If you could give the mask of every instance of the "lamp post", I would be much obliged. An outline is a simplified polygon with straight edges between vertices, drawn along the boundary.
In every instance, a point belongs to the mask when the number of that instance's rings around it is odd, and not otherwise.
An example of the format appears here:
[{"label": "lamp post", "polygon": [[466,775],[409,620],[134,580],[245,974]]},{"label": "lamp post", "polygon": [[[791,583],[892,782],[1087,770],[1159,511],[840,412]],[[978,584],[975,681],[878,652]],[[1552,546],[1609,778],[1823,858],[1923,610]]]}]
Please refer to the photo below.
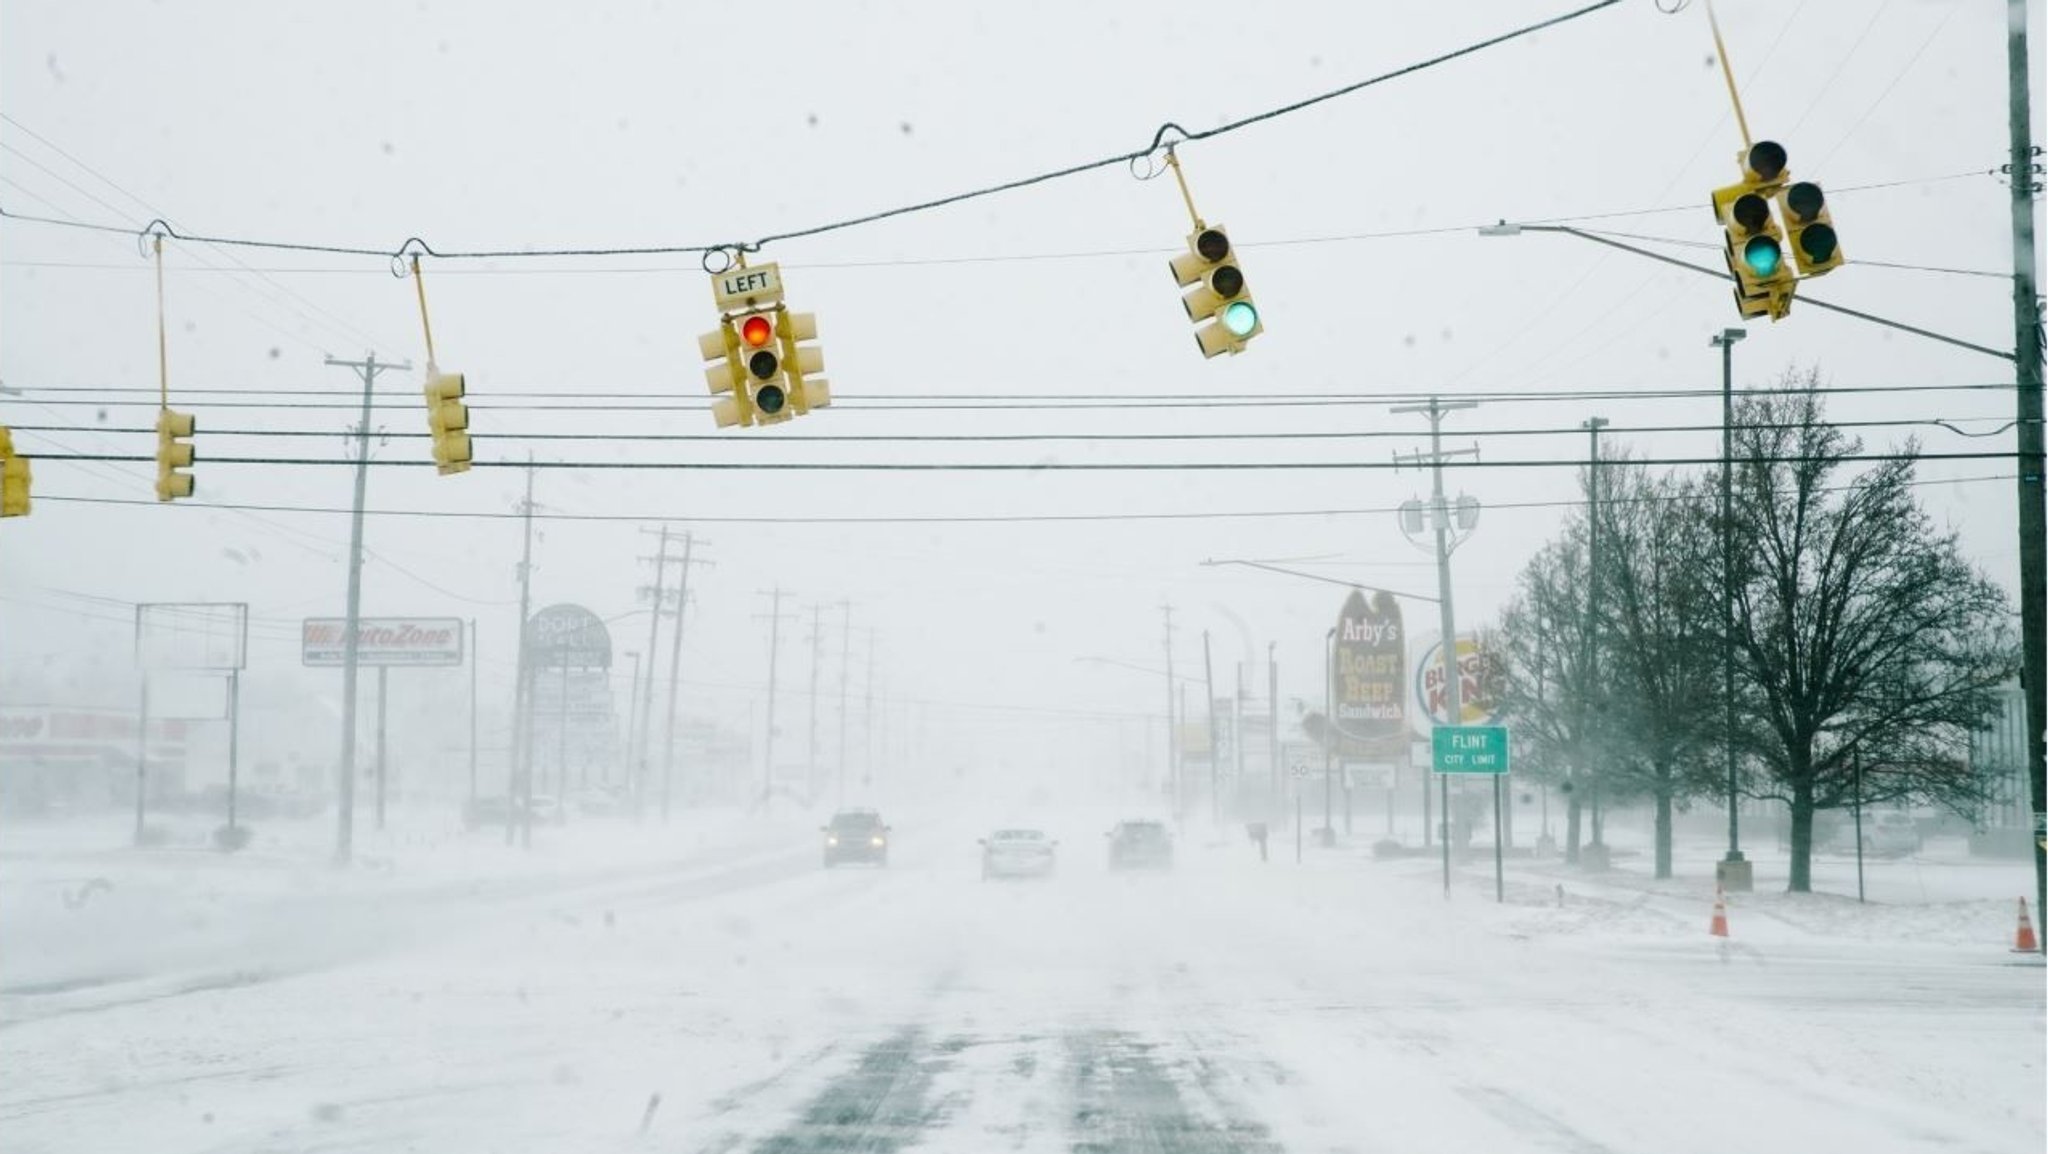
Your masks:
[{"label": "lamp post", "polygon": [[1710,346],[1721,350],[1722,368],[1722,442],[1720,483],[1721,593],[1723,611],[1721,649],[1723,704],[1723,736],[1728,838],[1727,854],[1716,866],[1717,880],[1724,890],[1746,892],[1753,890],[1752,865],[1740,850],[1734,703],[1733,699],[1734,613],[1732,507],[1732,347],[1747,335],[1743,328],[1728,328],[1710,338]]}]

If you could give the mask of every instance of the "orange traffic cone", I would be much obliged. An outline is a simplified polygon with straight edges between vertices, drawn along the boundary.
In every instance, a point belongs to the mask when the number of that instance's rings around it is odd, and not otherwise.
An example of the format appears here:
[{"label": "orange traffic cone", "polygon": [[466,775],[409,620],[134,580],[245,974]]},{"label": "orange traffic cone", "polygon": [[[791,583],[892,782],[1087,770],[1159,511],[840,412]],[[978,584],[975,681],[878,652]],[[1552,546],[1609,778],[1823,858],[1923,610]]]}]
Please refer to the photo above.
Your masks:
[{"label": "orange traffic cone", "polygon": [[1726,912],[1725,896],[1721,887],[1717,886],[1715,902],[1713,908],[1710,926],[1710,935],[1725,938],[1729,936]]},{"label": "orange traffic cone", "polygon": [[2022,953],[2034,953],[2039,951],[2039,943],[2029,918],[2025,900],[2022,896],[2019,900],[2016,936],[2013,952]]}]

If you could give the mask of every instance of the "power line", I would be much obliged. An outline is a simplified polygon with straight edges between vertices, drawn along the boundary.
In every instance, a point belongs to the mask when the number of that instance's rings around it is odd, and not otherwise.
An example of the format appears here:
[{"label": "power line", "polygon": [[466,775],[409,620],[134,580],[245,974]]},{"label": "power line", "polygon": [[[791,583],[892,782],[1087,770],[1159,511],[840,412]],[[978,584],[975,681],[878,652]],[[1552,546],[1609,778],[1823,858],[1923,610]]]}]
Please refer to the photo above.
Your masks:
[{"label": "power line", "polygon": [[[1102,433],[834,434],[803,435],[760,443],[780,447],[828,444],[966,444],[1067,442],[1090,443],[1268,441],[1413,440],[1413,431],[1389,429],[1351,430],[1277,430],[1273,431]],[[714,443],[740,445],[747,439],[719,433],[658,433],[623,431],[569,433],[493,431],[488,439],[510,441],[627,443]],[[1832,428],[1869,429],[1931,427],[1968,436],[1992,435],[2014,426],[2013,420],[1995,417],[1934,417],[1829,422]],[[329,439],[344,435],[341,429],[208,428],[205,437],[302,438]],[[26,425],[10,425],[15,433],[90,433],[110,435],[150,435],[156,430],[144,426]],[[1466,428],[1466,435],[1477,437],[1543,437],[1580,435],[1582,427]],[[1609,435],[1653,435],[1719,432],[1719,423],[1612,426]],[[2003,421],[1998,430],[1975,434],[1956,427],[1954,421]],[[388,432],[379,435],[384,440],[431,440],[432,433]],[[1798,424],[1751,424],[1744,427],[1774,429],[1798,428]]]},{"label": "power line", "polygon": [[[474,468],[527,468],[588,471],[829,472],[983,472],[987,473],[1246,471],[1384,471],[1412,467],[1396,461],[961,462],[796,462],[651,460],[647,461],[585,460],[525,461],[476,459]],[[1867,462],[2011,459],[2015,452],[1874,453],[1833,456],[1796,455],[1746,456],[1738,459],[1749,464],[1806,464],[1826,461]],[[357,463],[344,459],[210,456],[203,459],[206,465],[285,467],[355,467]],[[1465,469],[1510,469],[1576,467],[1586,462],[1570,459],[1512,459],[1506,460],[1446,462],[1446,467]],[[152,462],[153,455],[36,454],[37,461]],[[1635,463],[1658,466],[1719,465],[1720,456],[1641,458]],[[434,468],[433,460],[372,460],[370,467],[388,469]]]},{"label": "power line", "polygon": [[[1022,514],[810,516],[798,515],[742,515],[610,514],[534,511],[533,519],[569,522],[621,523],[669,520],[688,523],[830,525],[1068,523],[1154,521],[1249,520],[1397,514],[1399,506],[1234,511],[1222,510],[1102,513]],[[153,500],[38,494],[35,500],[87,505],[186,510],[238,510],[307,515],[352,515],[351,507],[185,502],[165,506]],[[520,520],[518,512],[365,508],[364,516],[404,518],[445,518],[465,520]],[[1523,510],[1584,507],[1583,499],[1488,503],[1490,510]],[[1914,487],[2014,480],[2015,473],[1953,478],[1916,478]],[[1686,499],[1682,497],[1645,496],[1614,501],[1660,503]]]},{"label": "power line", "polygon": [[[788,270],[815,270],[911,267],[1101,259],[1168,255],[1175,250],[1150,246],[1034,253],[997,253],[925,257],[879,258],[783,262]],[[1235,241],[1237,247],[1248,249],[1292,247],[1471,233],[1493,221],[1275,239]],[[696,265],[646,265],[640,266],[545,268],[450,268],[441,275],[484,276],[639,275],[701,272]],[[1698,212],[1697,203],[1525,218],[1524,224],[1561,224]],[[379,267],[241,266],[240,271],[259,274],[389,276],[389,269]],[[1830,188],[1830,196],[1990,175],[1989,170],[1973,170]],[[147,267],[139,264],[63,261],[3,260],[0,267],[43,268],[148,273]],[[0,209],[0,217],[45,224],[80,225],[77,220],[35,218]],[[184,272],[220,272],[232,275],[238,271],[204,263],[199,268],[173,269]],[[140,230],[115,226],[92,226],[131,237]],[[1693,242],[1647,237],[1677,244]]]},{"label": "power line", "polygon": [[[1087,260],[1168,255],[1174,250],[1153,246],[1032,253],[997,253],[948,256],[782,262],[788,270],[831,270]],[[1233,242],[1244,249],[1281,248],[1472,233],[1494,221],[1471,223]],[[546,268],[444,268],[442,275],[480,276],[655,275],[701,272],[699,267],[678,265]],[[1699,212],[1697,203],[1526,218],[1524,224],[1562,224]],[[1848,194],[1992,175],[1988,169],[1972,170],[1829,188],[1831,198]],[[139,264],[68,261],[0,260],[0,267],[132,272],[145,275],[149,269]],[[264,275],[390,275],[385,267],[242,266],[243,271]],[[80,227],[132,237],[140,231],[135,228],[21,214],[0,206],[0,218],[49,225]],[[237,271],[203,263],[199,268],[177,269],[183,272],[218,272],[232,275]],[[1658,237],[1642,238],[1674,244],[1705,243]],[[1973,270],[1929,270],[1954,271],[1977,275]],[[659,251],[650,247],[630,251]]]},{"label": "power line", "polygon": [[[142,231],[188,242],[262,249],[387,258],[411,252],[446,260],[641,255],[675,255],[758,250],[773,242],[814,236],[931,210],[1121,164],[1128,166],[1178,144],[1221,136],[1468,56],[1581,18],[1619,4],[1621,0],[1596,0],[1589,4],[1381,74],[1206,129],[1190,131],[1171,121],[1158,127],[1146,148],[1082,162],[953,194],[816,225],[765,235],[751,242],[735,241],[695,245],[663,245],[601,248],[513,249],[440,252],[418,237],[409,238],[395,251],[354,246],[180,233],[159,218]],[[133,231],[72,220],[67,226],[110,232]],[[0,208],[0,215],[28,219]]]},{"label": "power line", "polygon": [[[876,393],[834,400],[834,410],[905,411],[1017,411],[1095,409],[1161,409],[1329,407],[1413,402],[1429,395],[1415,391],[1392,390],[1333,393],[994,393],[982,394]],[[471,409],[505,412],[708,412],[710,400],[685,399],[672,391],[536,391],[475,393],[466,398]],[[1718,388],[1636,388],[1503,391],[1479,391],[1438,395],[1498,404],[1513,403],[1719,399]],[[360,402],[245,399],[271,397],[340,397],[356,395],[328,389],[289,390],[180,388],[183,396],[246,398],[205,402],[208,409],[230,409],[359,411]],[[156,408],[154,388],[114,386],[20,386],[23,397],[55,394],[54,398],[35,400],[39,405],[104,408]],[[2016,387],[2011,381],[1965,382],[1935,384],[1821,386],[1810,391],[1830,396],[2007,391]],[[416,392],[391,390],[391,403],[372,405],[382,411],[420,411]],[[1754,397],[1809,391],[1806,385],[1738,387],[1735,396]]]}]

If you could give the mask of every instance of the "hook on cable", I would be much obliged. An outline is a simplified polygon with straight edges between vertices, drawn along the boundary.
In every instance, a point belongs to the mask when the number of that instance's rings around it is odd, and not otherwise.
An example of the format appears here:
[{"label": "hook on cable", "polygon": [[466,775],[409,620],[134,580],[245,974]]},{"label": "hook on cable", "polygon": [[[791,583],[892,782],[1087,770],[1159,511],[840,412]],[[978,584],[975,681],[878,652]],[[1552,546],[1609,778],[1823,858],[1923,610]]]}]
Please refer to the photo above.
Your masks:
[{"label": "hook on cable", "polygon": [[138,254],[146,258],[151,255],[153,244],[159,243],[162,238],[176,238],[177,234],[168,223],[160,218],[151,220],[137,235]]},{"label": "hook on cable", "polygon": [[389,259],[391,273],[395,278],[404,279],[410,275],[419,255],[438,256],[425,241],[417,237],[409,237]]},{"label": "hook on cable", "polygon": [[[1192,135],[1176,123],[1170,121],[1160,125],[1147,149],[1130,155],[1127,160],[1127,168],[1134,179],[1141,181],[1151,180],[1164,173],[1169,165],[1173,150],[1177,144],[1193,139]],[[1176,135],[1174,140],[1165,139],[1170,131]],[[1160,153],[1165,153],[1165,159],[1161,159]]]}]

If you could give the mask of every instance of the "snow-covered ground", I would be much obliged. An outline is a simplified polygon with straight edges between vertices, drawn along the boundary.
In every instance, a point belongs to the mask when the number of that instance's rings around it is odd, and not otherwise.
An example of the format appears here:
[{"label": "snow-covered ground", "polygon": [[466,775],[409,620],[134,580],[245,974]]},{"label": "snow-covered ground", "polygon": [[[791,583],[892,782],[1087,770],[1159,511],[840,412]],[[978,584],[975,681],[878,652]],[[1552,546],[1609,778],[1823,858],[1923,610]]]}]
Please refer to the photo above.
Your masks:
[{"label": "snow-covered ground", "polygon": [[2022,863],[1974,863],[1936,842],[1917,860],[1871,864],[1867,906],[1825,864],[1821,895],[1783,895],[1781,865],[1759,856],[1759,893],[1735,896],[1730,940],[1708,937],[1713,845],[1684,846],[1678,880],[1651,882],[1645,856],[1592,876],[1546,862],[1510,861],[1508,904],[1494,903],[1490,858],[1463,862],[1446,901],[1434,859],[1370,860],[1363,839],[1294,864],[1288,837],[1264,864],[1242,836],[1187,832],[1173,873],[1110,875],[1103,862],[1104,813],[1047,823],[1062,840],[1062,870],[1047,882],[981,883],[972,829],[940,818],[899,815],[890,867],[819,869],[814,815],[770,818],[694,813],[668,828],[591,821],[544,833],[532,854],[440,830],[365,839],[374,867],[335,871],[320,858],[320,830],[239,856],[120,849],[118,828],[84,851],[77,832],[7,837],[0,875],[0,1141],[8,1151],[1084,1151],[2039,1151],[2043,1145],[2044,976],[2038,958],[2010,954],[2013,902],[2030,881]]}]

